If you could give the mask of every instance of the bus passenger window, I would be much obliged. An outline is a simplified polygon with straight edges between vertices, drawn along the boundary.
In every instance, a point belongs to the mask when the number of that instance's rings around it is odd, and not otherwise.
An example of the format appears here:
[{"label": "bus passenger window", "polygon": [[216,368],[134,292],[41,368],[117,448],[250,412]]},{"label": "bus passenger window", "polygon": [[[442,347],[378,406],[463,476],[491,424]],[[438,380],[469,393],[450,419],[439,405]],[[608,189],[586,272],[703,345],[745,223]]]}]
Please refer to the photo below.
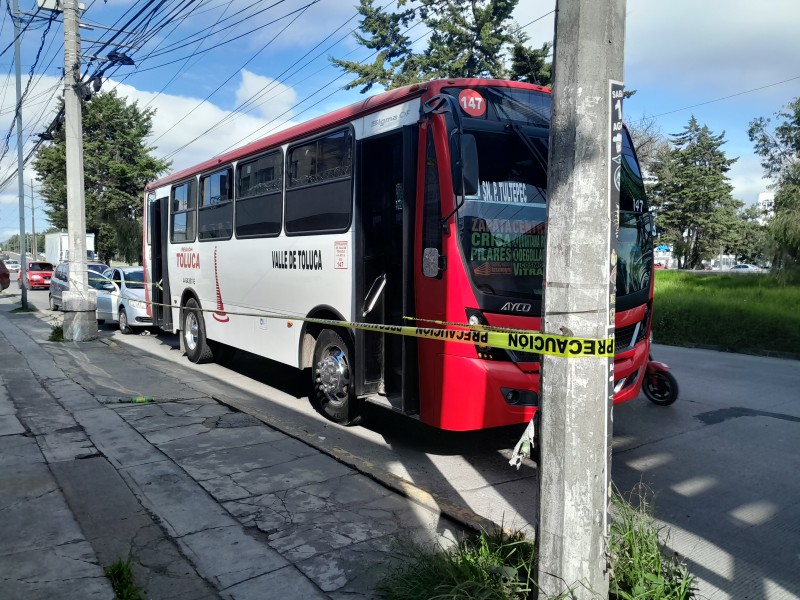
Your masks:
[{"label": "bus passenger window", "polygon": [[351,131],[347,129],[332,133],[322,138],[291,148],[288,153],[288,161],[290,172],[285,201],[285,229],[288,234],[299,234],[346,231],[350,225],[352,210],[352,169],[353,141]]},{"label": "bus passenger window", "polygon": [[280,150],[247,162],[240,163],[237,167],[235,226],[237,237],[275,236],[279,234],[281,229],[283,177],[283,155]]},{"label": "bus passenger window", "polygon": [[195,240],[195,230],[196,208],[197,201],[196,192],[196,182],[192,180],[173,187],[171,195],[171,207],[170,238],[173,243],[192,242]]},{"label": "bus passenger window", "polygon": [[230,225],[233,219],[232,188],[230,184],[231,180],[232,168],[226,168],[201,178],[200,184],[201,188],[201,205],[198,212],[199,238],[202,241],[208,240],[229,239],[232,233]]}]

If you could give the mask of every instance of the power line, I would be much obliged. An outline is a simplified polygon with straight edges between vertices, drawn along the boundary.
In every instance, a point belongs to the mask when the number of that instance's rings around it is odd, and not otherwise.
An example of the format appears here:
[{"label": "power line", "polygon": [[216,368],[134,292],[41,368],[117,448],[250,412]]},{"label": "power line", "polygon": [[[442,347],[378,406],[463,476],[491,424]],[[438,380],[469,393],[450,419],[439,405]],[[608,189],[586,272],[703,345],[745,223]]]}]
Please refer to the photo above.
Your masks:
[{"label": "power line", "polygon": [[313,3],[308,5],[300,12],[271,39],[263,46],[249,59],[238,69],[220,84],[199,103],[183,117],[174,123],[170,128],[165,131],[157,138],[152,142],[155,142],[170,131],[191,114],[226,84],[242,69],[246,66],[270,45],[285,31],[300,18]]},{"label": "power line", "polygon": [[698,107],[743,95],[772,87],[795,80],[800,79],[800,75],[799,75],[781,81],[739,92],[722,97],[707,101],[676,109],[655,115],[651,118],[655,118]]},{"label": "power line", "polygon": [[524,25],[520,26],[520,29],[523,29],[543,19],[551,14],[555,13],[556,12],[555,8],[547,13],[529,22]]},{"label": "power line", "polygon": [[[280,118],[293,110],[330,86],[343,77],[348,73],[343,73],[323,85],[311,94],[262,126],[217,154],[217,156],[241,144],[256,133],[260,132]],[[332,92],[298,113],[292,114],[295,116],[302,114],[315,107],[332,96],[341,91],[341,88],[337,88]],[[359,62],[363,64],[377,54],[378,50],[375,50]],[[285,123],[285,121],[273,127],[262,134],[262,137],[267,135]],[[406,29],[406,33],[423,23],[423,19]],[[415,43],[430,33],[430,29],[410,43]],[[185,144],[181,149],[185,148],[189,144]],[[193,141],[206,134],[204,133]]]},{"label": "power line", "polygon": [[[211,47],[197,52],[196,55],[203,54],[209,52],[253,33],[288,17],[294,14],[304,10],[312,5],[322,1],[320,0],[313,0],[305,5],[278,18],[261,25],[251,30],[237,36],[230,38]],[[184,57],[145,69],[137,69],[136,73],[142,73],[160,68],[184,60]]]},{"label": "power line", "polygon": [[[282,83],[280,79],[285,74],[293,68],[338,31],[345,27],[348,23],[358,16],[357,12],[329,34],[287,68],[267,85],[253,95],[216,123],[194,138],[182,146],[163,157],[165,159],[169,159],[202,137],[215,130],[225,123],[235,119],[242,113],[244,109],[252,105],[256,98],[261,97]],[[257,131],[259,131],[304,102],[309,98],[306,98],[273,119]],[[326,49],[330,49],[354,31],[354,28]],[[296,70],[292,75],[303,69],[320,55],[318,54],[304,65]],[[242,142],[241,140],[221,152],[224,152]],[[385,8],[396,0],[391,0],[381,8]],[[323,86],[323,89],[332,82]],[[338,80],[344,74],[334,80]],[[412,28],[419,24],[419,22],[412,27]],[[375,52],[368,56],[373,56]],[[274,96],[267,99],[275,98]],[[320,91],[318,90],[314,95]]]}]

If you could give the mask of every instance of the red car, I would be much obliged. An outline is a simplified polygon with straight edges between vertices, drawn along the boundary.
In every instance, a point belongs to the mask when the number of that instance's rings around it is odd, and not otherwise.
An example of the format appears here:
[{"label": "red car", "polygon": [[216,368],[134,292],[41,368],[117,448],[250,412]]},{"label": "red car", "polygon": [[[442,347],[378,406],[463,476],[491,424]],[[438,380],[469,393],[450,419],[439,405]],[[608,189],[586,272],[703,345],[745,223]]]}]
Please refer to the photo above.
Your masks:
[{"label": "red car", "polygon": [[[28,289],[34,289],[38,288],[45,289],[49,289],[53,268],[53,264],[46,262],[33,261],[27,263],[25,287]],[[23,286],[22,275],[20,270],[18,277],[18,283],[21,290]]]}]

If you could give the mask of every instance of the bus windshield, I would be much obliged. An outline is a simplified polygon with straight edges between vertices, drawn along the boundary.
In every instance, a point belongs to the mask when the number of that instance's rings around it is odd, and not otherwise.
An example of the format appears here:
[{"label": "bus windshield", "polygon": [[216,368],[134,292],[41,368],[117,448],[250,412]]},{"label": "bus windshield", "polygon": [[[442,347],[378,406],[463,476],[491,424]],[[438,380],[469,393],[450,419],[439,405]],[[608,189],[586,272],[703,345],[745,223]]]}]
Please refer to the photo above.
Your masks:
[{"label": "bus windshield", "polygon": [[546,165],[542,158],[546,156],[546,138],[529,138],[538,152],[534,154],[519,136],[504,130],[495,132],[475,131],[479,160],[479,188],[477,194],[467,197],[458,214],[459,239],[470,278],[478,289],[487,294],[525,298],[541,295],[544,262],[546,211]]},{"label": "bus windshield", "polygon": [[[483,127],[468,133],[475,136],[479,163],[479,189],[475,195],[467,196],[458,213],[459,240],[469,276],[474,286],[485,294],[532,300],[541,299],[543,286],[547,197],[547,170],[548,140],[542,130],[534,128],[507,127],[494,129]],[[649,288],[652,270],[652,221],[647,209],[644,188],[631,151],[625,158],[621,174],[621,187],[619,228],[617,244],[617,297],[623,297]],[[631,147],[626,135],[626,150]]]}]

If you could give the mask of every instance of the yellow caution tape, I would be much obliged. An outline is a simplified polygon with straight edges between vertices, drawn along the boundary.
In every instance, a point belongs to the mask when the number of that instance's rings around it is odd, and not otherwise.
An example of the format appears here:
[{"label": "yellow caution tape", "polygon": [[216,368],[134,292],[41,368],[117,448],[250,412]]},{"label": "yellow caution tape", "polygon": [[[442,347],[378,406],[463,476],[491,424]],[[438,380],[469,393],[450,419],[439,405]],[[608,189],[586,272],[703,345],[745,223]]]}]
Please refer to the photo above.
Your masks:
[{"label": "yellow caution tape", "polygon": [[[404,319],[432,323],[443,327],[422,327],[389,325],[321,319],[279,313],[247,312],[207,309],[198,309],[202,312],[222,312],[227,315],[254,317],[306,322],[336,327],[356,329],[441,341],[470,344],[482,347],[487,347],[568,358],[579,358],[590,357],[609,358],[614,357],[615,347],[614,338],[599,339],[583,338],[540,333],[536,331],[512,329],[485,325],[472,326],[467,324],[404,317]],[[171,305],[144,301],[153,306],[163,306],[172,309]]]}]

